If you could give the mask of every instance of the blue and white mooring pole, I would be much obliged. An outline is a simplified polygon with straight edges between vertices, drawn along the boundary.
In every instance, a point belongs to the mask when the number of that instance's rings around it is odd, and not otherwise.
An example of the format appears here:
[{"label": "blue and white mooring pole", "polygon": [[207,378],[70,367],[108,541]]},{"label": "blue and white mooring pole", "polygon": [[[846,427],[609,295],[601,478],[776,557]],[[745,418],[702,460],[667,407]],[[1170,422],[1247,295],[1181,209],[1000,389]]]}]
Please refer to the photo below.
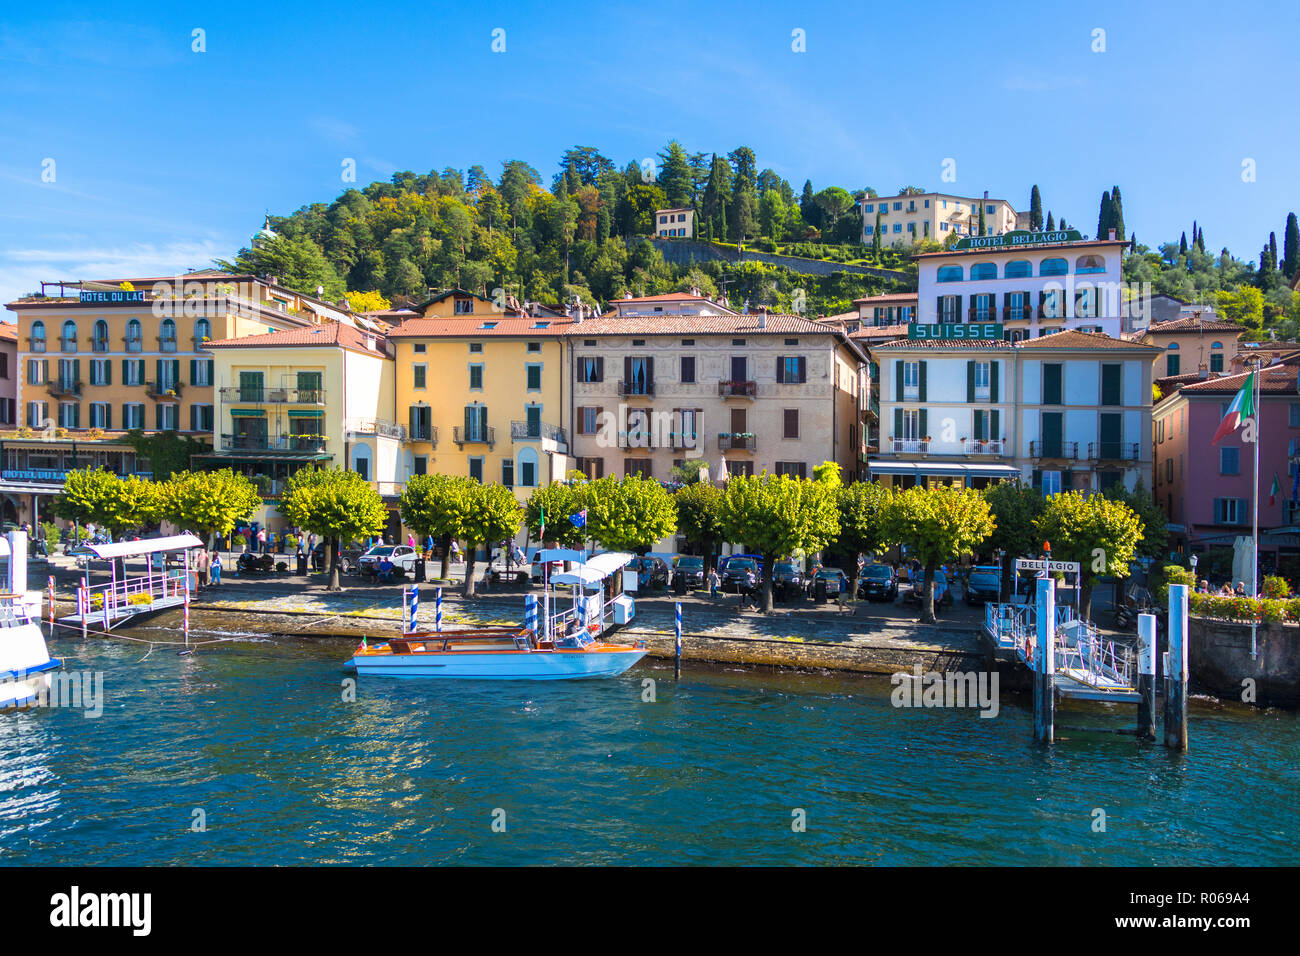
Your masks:
[{"label": "blue and white mooring pole", "polygon": [[406,602],[406,619],[404,623],[406,633],[414,632],[417,628],[418,620],[418,607],[419,603],[418,590],[418,586],[412,586],[405,590],[405,594],[409,596]]},{"label": "blue and white mooring pole", "polygon": [[682,607],[681,602],[675,602],[675,646],[674,673],[675,679],[680,679],[680,674],[682,647]]},{"label": "blue and white mooring pole", "polygon": [[525,596],[525,628],[533,633],[535,641],[541,639],[541,635],[537,631],[537,599],[536,595],[530,594]]},{"label": "blue and white mooring pole", "polygon": [[436,632],[441,632],[442,624],[442,587],[437,587],[435,593],[435,628]]}]

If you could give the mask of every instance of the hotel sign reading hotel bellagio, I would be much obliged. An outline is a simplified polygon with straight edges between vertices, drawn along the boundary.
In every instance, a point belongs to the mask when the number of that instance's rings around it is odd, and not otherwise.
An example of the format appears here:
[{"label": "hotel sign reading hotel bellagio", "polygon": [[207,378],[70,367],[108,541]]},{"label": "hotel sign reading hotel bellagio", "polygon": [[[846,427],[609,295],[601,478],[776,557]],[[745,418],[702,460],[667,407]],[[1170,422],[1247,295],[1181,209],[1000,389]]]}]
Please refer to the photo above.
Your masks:
[{"label": "hotel sign reading hotel bellagio", "polygon": [[1082,241],[1083,237],[1079,231],[1073,229],[1065,230],[1032,232],[1028,231],[1014,231],[999,235],[975,236],[965,237],[957,241],[953,247],[953,251],[1013,248],[1022,246],[1039,245]]}]

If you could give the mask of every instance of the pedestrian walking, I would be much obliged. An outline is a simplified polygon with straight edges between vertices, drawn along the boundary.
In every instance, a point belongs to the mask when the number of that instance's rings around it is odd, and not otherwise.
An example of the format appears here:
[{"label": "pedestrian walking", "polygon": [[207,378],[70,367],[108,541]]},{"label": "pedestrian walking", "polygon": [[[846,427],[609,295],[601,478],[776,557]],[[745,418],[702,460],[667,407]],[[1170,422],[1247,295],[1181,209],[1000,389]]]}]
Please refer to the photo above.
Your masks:
[{"label": "pedestrian walking", "polygon": [[408,533],[407,545],[414,550],[415,544],[415,539],[413,533]]},{"label": "pedestrian walking", "polygon": [[266,542],[267,540],[265,528],[259,528],[256,537],[259,552],[266,553]]},{"label": "pedestrian walking", "polygon": [[757,580],[753,570],[751,569],[746,572],[744,590],[744,597],[742,606],[750,605],[757,606],[756,595],[756,588]]},{"label": "pedestrian walking", "polygon": [[200,587],[207,586],[209,582],[210,561],[211,561],[209,553],[204,549],[198,553],[196,561],[196,570],[197,580]]},{"label": "pedestrian walking", "polygon": [[715,567],[710,570],[709,581],[710,595],[712,599],[716,600],[721,583],[720,575]]},{"label": "pedestrian walking", "polygon": [[457,540],[454,538],[451,542],[451,560],[453,564],[461,563],[461,556],[460,547]]},{"label": "pedestrian walking", "polygon": [[210,566],[210,579],[213,586],[221,586],[221,576],[222,564],[220,552],[214,551],[211,555]]}]

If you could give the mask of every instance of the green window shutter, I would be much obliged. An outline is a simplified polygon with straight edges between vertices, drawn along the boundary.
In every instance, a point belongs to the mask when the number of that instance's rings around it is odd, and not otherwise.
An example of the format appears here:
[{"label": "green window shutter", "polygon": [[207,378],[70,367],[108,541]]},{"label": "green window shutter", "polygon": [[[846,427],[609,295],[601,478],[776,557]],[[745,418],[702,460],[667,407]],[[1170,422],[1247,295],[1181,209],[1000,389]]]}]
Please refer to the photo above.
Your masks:
[{"label": "green window shutter", "polygon": [[895,364],[895,384],[896,401],[901,402],[904,400],[904,364],[902,360],[898,360]]},{"label": "green window shutter", "polygon": [[214,361],[209,359],[210,360],[206,360],[206,365],[207,381],[209,386],[212,386],[214,381],[213,375],[214,369]]},{"label": "green window shutter", "polygon": [[180,368],[180,359],[171,360],[171,381],[179,386],[180,378],[179,372]]},{"label": "green window shutter", "polygon": [[924,439],[928,434],[928,410],[923,408],[919,410],[918,420],[919,424],[920,438]]},{"label": "green window shutter", "polygon": [[975,362],[971,360],[966,363],[967,402],[971,404],[975,403]]},{"label": "green window shutter", "polygon": [[903,410],[899,408],[894,409],[894,423],[893,438],[899,440],[903,438]]},{"label": "green window shutter", "polygon": [[1122,366],[1118,364],[1103,364],[1102,369],[1102,388],[1101,405],[1116,406],[1121,405],[1121,380]]},{"label": "green window shutter", "polygon": [[130,362],[135,361],[128,359],[122,359],[122,380],[124,384],[129,381],[130,376],[129,365]]},{"label": "green window shutter", "polygon": [[146,364],[144,359],[139,359],[137,362],[137,378],[138,382],[143,383],[145,378],[145,372]]},{"label": "green window shutter", "polygon": [[943,312],[944,296],[940,294],[937,298],[936,317],[935,322],[939,323],[943,322]]},{"label": "green window shutter", "polygon": [[1038,469],[1034,469],[1032,472],[1032,487],[1037,491],[1041,493],[1042,485],[1042,472]]},{"label": "green window shutter", "polygon": [[1072,470],[1068,469],[1062,470],[1062,491],[1070,491],[1072,487]]},{"label": "green window shutter", "polygon": [[999,362],[995,360],[990,360],[990,402],[995,403],[999,401]]},{"label": "green window shutter", "polygon": [[927,400],[927,367],[928,363],[922,360],[919,364],[919,401],[924,402]]},{"label": "green window shutter", "polygon": [[[164,359],[156,359],[156,384],[160,387],[163,381],[164,375]],[[159,415],[159,419],[161,419],[161,415]]]},{"label": "green window shutter", "polygon": [[74,372],[73,381],[78,382],[82,381],[81,370],[81,360],[76,358],[73,362],[73,370]]},{"label": "green window shutter", "polygon": [[466,406],[464,410],[464,433],[463,438],[468,438],[473,432],[474,420],[474,410],[473,406]]},{"label": "green window shutter", "polygon": [[[990,412],[990,431],[989,440],[998,440],[1002,437],[1000,426],[1000,411],[995,409]],[[1007,451],[1004,448],[1003,453]]]},{"label": "green window shutter", "polygon": [[488,410],[485,405],[478,408],[479,416],[480,434],[483,439],[486,439],[487,433],[487,416]]},{"label": "green window shutter", "polygon": [[105,360],[102,364],[102,384],[107,385],[112,385],[112,364],[111,360]]},{"label": "green window shutter", "polygon": [[973,413],[973,439],[976,441],[981,441],[986,439],[985,429],[986,413],[976,409]]},{"label": "green window shutter", "polygon": [[197,384],[198,380],[197,371],[197,367],[198,359],[190,359],[190,380],[191,384]]}]

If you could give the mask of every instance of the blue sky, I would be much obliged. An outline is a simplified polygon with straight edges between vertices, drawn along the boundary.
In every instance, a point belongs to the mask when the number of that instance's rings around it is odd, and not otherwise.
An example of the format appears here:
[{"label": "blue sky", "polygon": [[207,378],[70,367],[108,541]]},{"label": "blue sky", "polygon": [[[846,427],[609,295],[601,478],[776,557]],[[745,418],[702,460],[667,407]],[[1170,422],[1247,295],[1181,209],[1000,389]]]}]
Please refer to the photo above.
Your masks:
[{"label": "blue sky", "polygon": [[[0,301],[34,289],[40,280],[169,273],[233,254],[259,226],[265,209],[278,214],[340,194],[342,160],[356,159],[358,186],[393,173],[481,165],[495,176],[506,158],[523,158],[549,179],[564,148],[594,144],[619,164],[652,156],[674,137],[690,151],[725,152],[743,144],[794,185],[874,187],[884,194],[905,184],[1008,199],[1021,210],[1038,182],[1047,208],[1092,233],[1102,190],[1120,184],[1128,227],[1149,244],[1176,238],[1197,218],[1210,245],[1250,259],[1300,204],[1300,128],[1290,94],[1300,16],[1295,4],[1152,3],[848,4],[788,3],[701,4],[657,2],[636,4],[247,4],[10,4],[0,42]],[[956,183],[940,182],[943,160],[955,159]],[[505,53],[492,53],[492,31],[505,30]],[[194,29],[205,30],[206,52],[191,51]],[[805,31],[806,53],[791,51],[795,29]],[[1255,182],[1241,179],[1245,159],[1255,162]],[[1105,52],[1092,52],[1097,28],[1105,30]],[[41,179],[52,158],[54,182]]]}]

